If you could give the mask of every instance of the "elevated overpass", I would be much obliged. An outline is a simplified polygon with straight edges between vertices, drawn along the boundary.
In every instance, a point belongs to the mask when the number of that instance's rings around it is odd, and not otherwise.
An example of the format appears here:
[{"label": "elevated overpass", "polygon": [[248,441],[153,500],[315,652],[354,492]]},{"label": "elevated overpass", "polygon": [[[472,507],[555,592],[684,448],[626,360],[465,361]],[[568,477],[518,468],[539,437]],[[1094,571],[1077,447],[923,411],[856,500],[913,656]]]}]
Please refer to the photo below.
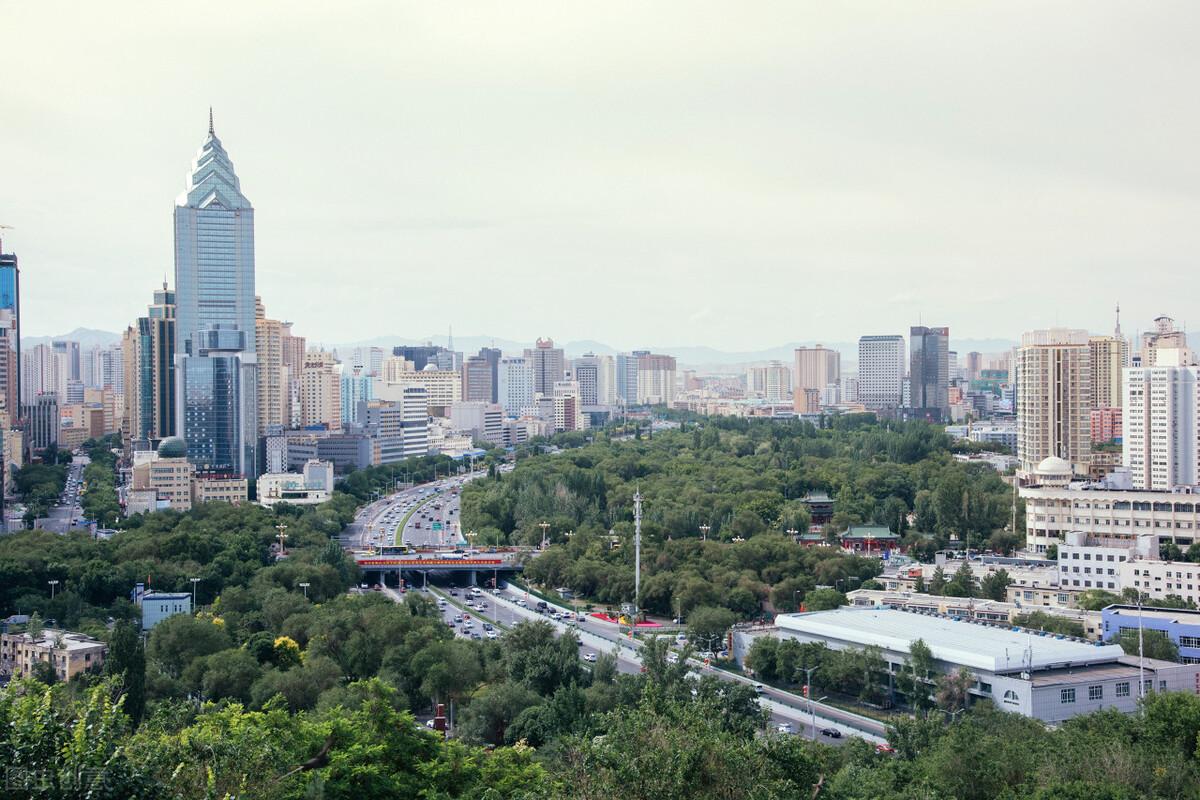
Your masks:
[{"label": "elevated overpass", "polygon": [[387,583],[385,576],[395,572],[398,576],[422,574],[425,578],[431,573],[465,574],[469,583],[478,585],[478,573],[491,574],[486,577],[498,578],[500,571],[508,575],[522,570],[522,551],[505,551],[493,553],[470,553],[466,554],[428,553],[417,552],[401,554],[381,554],[368,551],[354,553],[355,560],[364,575],[379,575],[381,583]]}]

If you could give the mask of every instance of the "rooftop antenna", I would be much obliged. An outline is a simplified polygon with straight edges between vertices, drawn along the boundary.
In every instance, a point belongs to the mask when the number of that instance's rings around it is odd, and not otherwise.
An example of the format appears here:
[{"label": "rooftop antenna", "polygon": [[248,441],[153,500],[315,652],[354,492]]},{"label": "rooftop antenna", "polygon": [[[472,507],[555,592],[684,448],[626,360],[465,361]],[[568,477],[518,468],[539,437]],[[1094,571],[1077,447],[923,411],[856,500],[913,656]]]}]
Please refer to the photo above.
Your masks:
[{"label": "rooftop antenna", "polygon": [[1115,309],[1116,315],[1116,321],[1114,334],[1117,339],[1122,337],[1120,322],[1120,307],[1118,302]]},{"label": "rooftop antenna", "polygon": [[213,110],[210,104],[209,113],[209,123],[208,132],[209,136],[215,136],[214,130],[213,115]]},{"label": "rooftop antenna", "polygon": [[452,323],[448,327],[448,350],[452,351],[452,353],[454,349],[453,342]]}]

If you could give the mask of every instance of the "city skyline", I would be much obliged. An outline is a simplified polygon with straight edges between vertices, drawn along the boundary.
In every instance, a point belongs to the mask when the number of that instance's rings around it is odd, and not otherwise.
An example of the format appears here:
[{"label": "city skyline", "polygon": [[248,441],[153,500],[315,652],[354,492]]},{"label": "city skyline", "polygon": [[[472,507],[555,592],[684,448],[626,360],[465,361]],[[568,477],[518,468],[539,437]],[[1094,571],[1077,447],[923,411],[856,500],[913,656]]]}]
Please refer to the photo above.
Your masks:
[{"label": "city skyline", "polygon": [[[558,9],[532,29],[484,12],[466,29],[449,9],[393,9],[373,31],[345,23],[360,41],[350,62],[343,37],[316,36],[324,18],[300,5],[279,33],[261,25],[273,66],[290,78],[267,96],[244,69],[268,66],[243,50],[237,27],[265,22],[262,11],[242,8],[194,22],[149,10],[132,36],[91,8],[65,26],[53,8],[14,8],[14,59],[28,66],[8,83],[0,150],[12,154],[0,206],[7,250],[21,255],[30,335],[63,333],[81,319],[90,327],[119,331],[171,264],[171,241],[161,225],[184,158],[210,104],[258,204],[259,295],[315,342],[355,341],[401,330],[414,337],[456,325],[532,342],[540,335],[595,338],[618,348],[693,343],[750,351],[778,341],[855,340],[866,317],[873,333],[901,333],[915,322],[933,320],[966,338],[1009,337],[1050,323],[1106,331],[1118,300],[1130,321],[1171,313],[1186,327],[1188,308],[1167,308],[1126,286],[1130,272],[1183,293],[1196,289],[1193,162],[1179,160],[1199,121],[1184,111],[1191,54],[1178,32],[1188,26],[1099,3],[1084,22],[1066,9],[1043,9],[1039,30],[982,6],[960,12],[953,38],[925,48],[924,14],[911,23],[879,7],[891,24],[872,26],[868,15],[826,8],[679,14],[667,6],[641,10],[645,32],[631,35],[621,9],[593,9],[586,19]],[[60,53],[100,30],[129,56],[79,69]],[[191,65],[167,55],[201,26],[212,65],[199,78]],[[1016,38],[1026,51],[1018,65],[971,59],[974,50],[1005,46]],[[400,101],[356,106],[376,80]],[[1093,34],[1062,50],[1060,33],[1081,24]],[[315,50],[283,46],[308,31],[325,43]],[[587,303],[561,302],[575,285],[587,287]],[[1116,35],[1126,56],[1119,65],[1108,58]],[[627,94],[631,68],[645,74]]]}]

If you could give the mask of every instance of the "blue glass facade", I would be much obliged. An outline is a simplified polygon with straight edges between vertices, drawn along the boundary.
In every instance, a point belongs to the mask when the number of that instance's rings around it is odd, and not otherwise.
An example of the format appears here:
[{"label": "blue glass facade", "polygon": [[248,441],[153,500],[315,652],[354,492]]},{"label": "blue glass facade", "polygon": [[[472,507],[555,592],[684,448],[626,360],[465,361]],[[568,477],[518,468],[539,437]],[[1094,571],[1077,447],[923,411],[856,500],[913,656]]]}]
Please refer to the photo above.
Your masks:
[{"label": "blue glass facade", "polygon": [[242,474],[252,479],[256,468],[257,400],[255,370],[255,313],[254,210],[243,193],[231,162],[210,123],[208,134],[192,165],[186,190],[176,201],[175,216],[175,362],[179,377],[176,399],[176,427],[186,440],[189,459],[200,468]]}]

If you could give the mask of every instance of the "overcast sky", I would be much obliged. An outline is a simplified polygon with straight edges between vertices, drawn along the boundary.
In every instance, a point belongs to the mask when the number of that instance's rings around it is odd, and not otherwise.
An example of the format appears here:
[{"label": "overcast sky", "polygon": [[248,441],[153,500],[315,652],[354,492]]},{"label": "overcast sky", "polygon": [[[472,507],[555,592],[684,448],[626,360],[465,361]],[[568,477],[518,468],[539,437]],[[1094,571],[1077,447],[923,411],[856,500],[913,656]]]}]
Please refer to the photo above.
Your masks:
[{"label": "overcast sky", "polygon": [[847,340],[864,333],[899,333],[915,322],[950,325],[952,337],[1006,337],[1053,323],[1108,331],[1119,299],[1127,332],[1165,311],[1196,328],[1200,223],[1200,3],[777,2],[322,2],[96,3],[0,0],[0,220],[5,248],[21,256],[26,334],[55,334],[80,326],[119,330],[144,311],[152,290],[173,269],[171,208],[215,106],[216,128],[256,209],[257,285],[271,316],[292,320],[312,340],[347,342],[380,335],[485,334],[519,340],[593,338],[618,347],[678,344],[749,350],[800,339]]}]

